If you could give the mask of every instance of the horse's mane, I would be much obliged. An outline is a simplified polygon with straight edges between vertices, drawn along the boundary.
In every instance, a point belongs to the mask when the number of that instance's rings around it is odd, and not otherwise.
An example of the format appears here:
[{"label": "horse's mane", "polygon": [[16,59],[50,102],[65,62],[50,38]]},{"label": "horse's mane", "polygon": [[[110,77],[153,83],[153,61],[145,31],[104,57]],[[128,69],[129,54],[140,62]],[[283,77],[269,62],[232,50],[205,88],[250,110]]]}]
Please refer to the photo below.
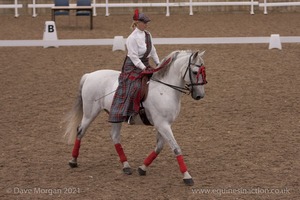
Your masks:
[{"label": "horse's mane", "polygon": [[[172,52],[161,61],[159,66],[158,65],[158,69],[160,67],[162,66],[162,67],[161,69],[153,74],[156,78],[160,78],[165,76],[165,75],[170,69],[170,68],[176,59],[183,56],[184,55],[192,53],[192,51],[190,50],[177,50]],[[164,66],[161,65],[164,65],[164,63],[169,59],[171,59],[171,61]]]}]

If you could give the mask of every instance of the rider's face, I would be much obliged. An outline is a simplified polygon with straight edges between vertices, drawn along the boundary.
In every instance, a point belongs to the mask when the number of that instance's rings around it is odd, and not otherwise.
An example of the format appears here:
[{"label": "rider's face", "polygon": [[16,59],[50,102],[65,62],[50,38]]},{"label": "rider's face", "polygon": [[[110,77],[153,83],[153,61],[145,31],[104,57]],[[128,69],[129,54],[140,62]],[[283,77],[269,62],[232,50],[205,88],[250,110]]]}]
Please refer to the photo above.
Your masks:
[{"label": "rider's face", "polygon": [[144,31],[147,27],[148,23],[145,23],[141,21],[138,21],[137,26],[138,29],[142,31]]}]

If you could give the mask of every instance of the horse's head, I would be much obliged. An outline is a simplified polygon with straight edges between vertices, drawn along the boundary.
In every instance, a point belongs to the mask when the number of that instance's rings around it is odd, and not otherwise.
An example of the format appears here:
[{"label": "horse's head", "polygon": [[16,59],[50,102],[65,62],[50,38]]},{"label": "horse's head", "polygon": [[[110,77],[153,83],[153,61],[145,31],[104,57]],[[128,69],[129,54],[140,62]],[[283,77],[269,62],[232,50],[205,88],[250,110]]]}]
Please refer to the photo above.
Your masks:
[{"label": "horse's head", "polygon": [[198,50],[197,52],[193,52],[191,56],[189,58],[189,62],[187,67],[184,73],[183,78],[186,83],[187,88],[188,88],[191,93],[192,98],[196,100],[199,100],[205,96],[205,94],[204,85],[207,84],[206,77],[204,62],[202,58],[205,52],[204,51],[200,53]]}]

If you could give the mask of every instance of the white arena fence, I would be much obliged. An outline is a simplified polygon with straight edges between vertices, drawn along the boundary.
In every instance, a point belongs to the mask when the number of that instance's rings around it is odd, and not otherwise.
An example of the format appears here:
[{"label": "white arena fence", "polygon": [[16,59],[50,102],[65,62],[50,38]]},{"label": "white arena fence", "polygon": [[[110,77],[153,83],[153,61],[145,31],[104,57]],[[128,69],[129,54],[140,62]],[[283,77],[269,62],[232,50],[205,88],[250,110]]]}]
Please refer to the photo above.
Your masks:
[{"label": "white arena fence", "polygon": [[267,0],[264,0],[264,3],[259,3],[259,7],[264,7],[264,14],[267,14],[267,7],[276,7],[291,6],[300,6],[300,1],[296,2],[281,2],[267,3]]},{"label": "white arena fence", "polygon": [[[191,44],[195,45],[200,44],[269,44],[271,37],[208,37],[206,38],[153,38],[153,43],[156,45],[172,45],[176,44],[180,45],[185,44]],[[103,46],[112,46],[114,43],[114,39],[59,39],[55,40],[0,40],[0,47],[12,47],[29,46],[54,46],[52,47],[59,46],[92,46],[96,45]],[[284,36],[280,38],[280,43],[300,43],[300,36]],[[126,38],[123,42],[125,43]]]},{"label": "white arena fence", "polygon": [[23,4],[18,3],[18,0],[14,0],[14,3],[12,4],[0,4],[0,8],[9,9],[14,9],[15,11],[15,17],[18,17],[19,15],[18,9],[19,9],[23,7]]},{"label": "white arena fence", "polygon": [[[165,7],[166,9],[166,16],[170,16],[170,7],[189,7],[190,13],[190,15],[193,15],[193,6],[247,6],[247,5],[251,7],[251,9],[250,13],[254,15],[254,7],[255,5],[259,5],[258,1],[251,0],[249,1],[235,1],[229,2],[231,1],[221,2],[193,2],[193,0],[190,0],[186,2],[171,2],[168,0],[164,3],[113,3],[109,3],[109,0],[105,0],[105,3],[96,3],[96,0],[92,0],[92,5],[94,8],[93,12],[95,17],[96,16],[97,16],[96,8],[105,8],[105,16],[109,16],[110,14],[109,12],[109,8],[124,8],[151,7]],[[37,16],[36,8],[50,8],[54,6],[54,4],[36,4],[36,0],[33,0],[33,4],[28,4],[28,7],[33,9],[33,17]],[[76,4],[72,4],[70,5],[74,5]]]},{"label": "white arena fence", "polygon": [[[300,6],[300,1],[272,2],[268,3],[267,0],[259,1],[252,0],[244,1],[222,1],[224,2],[216,1],[204,1],[198,2],[200,1],[194,2],[193,0],[189,0],[180,2],[171,2],[167,0],[163,3],[162,2],[158,3],[153,2],[149,3],[110,3],[109,0],[105,0],[105,3],[97,3],[96,0],[92,0],[92,4],[93,8],[94,16],[97,16],[96,8],[105,8],[105,16],[110,16],[109,9],[112,8],[122,8],[151,7],[166,7],[166,16],[170,16],[170,7],[189,7],[189,14],[193,16],[193,7],[196,6],[250,6],[250,13],[254,15],[254,6],[263,7],[264,9],[264,14],[267,14],[267,8],[270,7],[295,6]],[[32,4],[28,4],[28,8],[32,8],[33,17],[37,17],[37,8],[50,8],[54,6],[54,4],[41,4],[37,3],[37,0],[32,0]],[[18,3],[18,0],[14,0],[14,4],[0,4],[0,8],[11,8],[15,9],[15,17],[19,17],[18,9],[23,8],[23,4]],[[74,3],[70,5],[75,5]]]}]

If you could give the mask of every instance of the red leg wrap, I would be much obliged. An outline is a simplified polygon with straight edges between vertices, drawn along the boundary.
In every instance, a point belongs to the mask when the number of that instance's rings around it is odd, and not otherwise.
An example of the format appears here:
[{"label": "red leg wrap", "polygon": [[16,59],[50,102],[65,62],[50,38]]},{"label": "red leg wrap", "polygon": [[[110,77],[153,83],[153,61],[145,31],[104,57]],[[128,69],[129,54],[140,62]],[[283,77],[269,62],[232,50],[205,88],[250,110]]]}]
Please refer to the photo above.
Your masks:
[{"label": "red leg wrap", "polygon": [[81,140],[77,139],[76,139],[73,149],[72,153],[72,157],[77,158],[79,155],[80,144]]},{"label": "red leg wrap", "polygon": [[151,151],[151,154],[144,160],[144,164],[145,166],[149,166],[158,155],[154,150],[152,153]]},{"label": "red leg wrap", "polygon": [[183,157],[184,156],[180,155],[176,157],[178,158],[177,159],[180,169],[181,173],[183,173],[187,171],[187,168],[184,162]]},{"label": "red leg wrap", "polygon": [[115,148],[120,158],[120,160],[122,163],[126,161],[127,161],[127,159],[124,152],[122,147],[121,144],[117,143],[119,144],[115,144]]}]

